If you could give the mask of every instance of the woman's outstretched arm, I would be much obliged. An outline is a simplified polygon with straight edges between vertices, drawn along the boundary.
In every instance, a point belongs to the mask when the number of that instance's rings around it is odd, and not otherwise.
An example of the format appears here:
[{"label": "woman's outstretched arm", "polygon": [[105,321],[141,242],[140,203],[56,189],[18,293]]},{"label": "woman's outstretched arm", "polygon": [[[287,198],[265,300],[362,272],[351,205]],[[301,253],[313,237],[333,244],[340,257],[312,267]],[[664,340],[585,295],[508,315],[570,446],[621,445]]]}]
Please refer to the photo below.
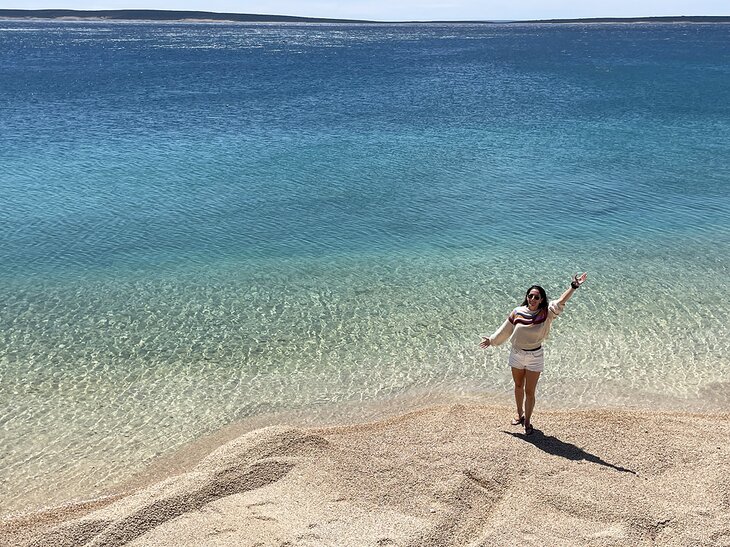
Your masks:
[{"label": "woman's outstretched arm", "polygon": [[484,348],[500,345],[510,337],[514,330],[514,325],[508,317],[500,327],[498,328],[496,332],[489,337],[482,337],[482,341],[479,345],[479,347]]},{"label": "woman's outstretched arm", "polygon": [[586,272],[581,274],[576,274],[573,278],[571,282],[571,286],[563,293],[557,301],[558,306],[562,308],[565,304],[572,296],[577,289],[584,283],[587,277]]}]

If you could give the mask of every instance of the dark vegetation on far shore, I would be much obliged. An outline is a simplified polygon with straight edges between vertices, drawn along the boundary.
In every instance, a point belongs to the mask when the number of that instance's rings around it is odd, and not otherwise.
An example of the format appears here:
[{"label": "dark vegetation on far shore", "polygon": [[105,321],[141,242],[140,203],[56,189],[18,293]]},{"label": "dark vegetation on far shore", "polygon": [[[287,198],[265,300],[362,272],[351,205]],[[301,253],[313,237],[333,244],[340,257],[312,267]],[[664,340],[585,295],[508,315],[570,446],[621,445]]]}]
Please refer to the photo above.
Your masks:
[{"label": "dark vegetation on far shore", "polygon": [[369,21],[341,19],[334,19],[273,15],[242,14],[234,13],[221,13],[201,11],[144,10],[131,9],[127,10],[76,10],[58,9],[22,10],[0,9],[0,18],[45,19],[95,19],[133,21],[175,21],[196,20],[230,22],[293,22],[300,23],[304,22],[317,23],[365,23]]},{"label": "dark vegetation on far shore", "polygon": [[450,23],[503,24],[548,23],[552,24],[567,23],[730,23],[730,16],[673,16],[651,17],[555,19],[516,21],[490,21],[486,20],[466,21],[377,21],[289,16],[229,13],[221,13],[201,11],[143,10],[79,10],[57,9],[28,10],[12,9],[0,9],[0,19],[55,19],[78,20],[93,19],[127,21],[197,21],[246,22],[250,23],[263,22],[314,23],[412,23],[416,22],[446,24]]}]

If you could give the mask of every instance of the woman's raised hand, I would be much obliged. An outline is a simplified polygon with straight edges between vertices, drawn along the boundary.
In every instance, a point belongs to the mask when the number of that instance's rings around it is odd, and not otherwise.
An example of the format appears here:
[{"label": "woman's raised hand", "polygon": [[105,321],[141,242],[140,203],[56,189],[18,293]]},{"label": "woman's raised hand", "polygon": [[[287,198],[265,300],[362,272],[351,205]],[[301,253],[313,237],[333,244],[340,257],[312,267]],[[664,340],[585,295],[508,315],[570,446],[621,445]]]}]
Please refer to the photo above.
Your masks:
[{"label": "woman's raised hand", "polygon": [[578,286],[582,285],[585,281],[587,277],[587,273],[583,272],[584,273],[578,273],[574,275],[572,281],[574,281]]},{"label": "woman's raised hand", "polygon": [[479,345],[479,347],[484,349],[488,348],[491,344],[491,342],[489,338],[487,337],[482,337],[482,341]]}]

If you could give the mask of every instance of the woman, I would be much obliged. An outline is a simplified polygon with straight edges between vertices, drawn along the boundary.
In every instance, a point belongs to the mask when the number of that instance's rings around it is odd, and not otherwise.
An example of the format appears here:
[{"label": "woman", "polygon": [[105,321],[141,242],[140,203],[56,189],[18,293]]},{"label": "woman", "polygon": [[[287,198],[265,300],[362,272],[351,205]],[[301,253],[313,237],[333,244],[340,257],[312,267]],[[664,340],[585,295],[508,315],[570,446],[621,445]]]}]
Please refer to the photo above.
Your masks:
[{"label": "woman", "polygon": [[587,273],[574,275],[569,287],[558,300],[549,302],[544,289],[540,286],[534,285],[528,289],[522,305],[514,309],[496,332],[491,337],[482,337],[481,348],[500,345],[511,337],[512,348],[509,359],[514,383],[514,392],[517,409],[517,414],[511,425],[524,425],[526,436],[533,433],[531,418],[535,403],[535,391],[540,374],[544,368],[544,358],[542,343],[548,335],[553,319],[561,313],[565,304],[575,292],[586,281]]}]

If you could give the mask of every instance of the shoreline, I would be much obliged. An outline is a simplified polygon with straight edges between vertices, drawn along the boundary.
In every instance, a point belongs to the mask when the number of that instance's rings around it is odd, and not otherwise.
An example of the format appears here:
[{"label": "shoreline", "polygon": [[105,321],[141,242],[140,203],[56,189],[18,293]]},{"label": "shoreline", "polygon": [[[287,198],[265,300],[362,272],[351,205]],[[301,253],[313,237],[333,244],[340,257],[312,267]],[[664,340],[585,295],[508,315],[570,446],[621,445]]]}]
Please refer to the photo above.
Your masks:
[{"label": "shoreline", "polygon": [[[471,460],[467,468],[451,469],[457,476],[471,473],[476,462],[506,461],[519,456],[525,442],[564,460],[556,463],[563,473],[582,462],[597,464],[596,473],[601,468],[630,470],[636,475],[651,474],[651,460],[665,465],[669,462],[676,473],[686,474],[690,481],[701,478],[696,471],[706,468],[722,476],[730,470],[730,450],[722,440],[730,431],[730,413],[704,413],[616,409],[542,410],[535,414],[536,437],[530,439],[508,424],[513,409],[510,405],[480,404],[465,399],[460,402],[439,403],[382,414],[377,419],[326,425],[292,426],[282,417],[279,424],[256,427],[252,421],[239,422],[198,440],[162,459],[154,473],[149,469],[124,491],[100,498],[24,514],[6,515],[0,519],[0,540],[4,537],[19,545],[32,545],[40,538],[46,541],[72,536],[77,542],[81,530],[87,530],[90,521],[115,522],[136,538],[156,533],[157,527],[178,526],[176,520],[194,518],[210,503],[218,503],[230,496],[248,495],[276,484],[281,490],[269,501],[275,505],[285,504],[285,498],[314,495],[313,485],[320,481],[317,470],[320,465],[337,468],[343,455],[340,450],[330,451],[333,442],[341,448],[361,445],[363,467],[354,474],[338,473],[337,484],[360,480],[370,484],[374,479],[369,466],[385,466],[396,474],[407,473],[410,465],[439,460],[439,470],[444,464],[443,457]],[[162,505],[180,496],[169,493],[204,473],[210,479],[231,473],[231,465],[240,471],[238,460],[251,460],[251,466],[262,465],[272,456],[259,458],[262,444],[286,448],[286,457],[277,461],[290,471],[302,462],[307,469],[305,483],[286,486],[286,481],[276,479],[259,487],[208,500],[204,495],[196,506],[173,511],[175,518],[163,520],[143,533],[129,524],[137,503]],[[484,479],[504,488],[504,468],[490,471],[498,476]],[[368,494],[373,511],[381,504],[375,502],[384,492],[374,483],[375,491]],[[395,434],[401,437],[401,452],[381,439]],[[667,460],[667,442],[679,437],[684,442],[672,447],[677,454]],[[726,487],[716,507],[730,506],[730,491]],[[606,450],[624,454],[626,461],[613,460],[603,455]],[[596,436],[585,425],[591,422],[600,423],[601,434]],[[255,533],[258,520],[246,523],[246,534]],[[580,442],[598,443],[600,450],[587,450]],[[408,488],[422,488],[421,478],[411,477],[414,483]],[[424,447],[422,437],[440,440]],[[356,544],[367,539],[362,535],[345,544]],[[416,450],[422,454],[414,459],[403,456]],[[311,461],[311,439],[318,457]],[[730,535],[730,520],[720,532]],[[424,531],[425,522],[408,532]],[[541,472],[538,467],[532,469],[529,460],[523,463],[534,472]],[[711,435],[702,439],[693,429]],[[347,512],[336,516],[347,521]],[[480,444],[491,436],[495,442]],[[570,431],[577,428],[583,431],[583,435]],[[709,442],[712,450],[701,448]],[[381,515],[386,521],[394,515]],[[453,434],[443,435],[446,430],[453,430]],[[286,536],[287,530],[277,532]]]},{"label": "shoreline", "polygon": [[[168,478],[189,471],[207,455],[228,443],[250,432],[273,426],[283,426],[307,429],[349,428],[370,424],[426,409],[457,404],[472,406],[486,406],[502,409],[506,417],[515,411],[511,392],[499,390],[486,392],[476,387],[443,385],[411,389],[405,392],[369,401],[352,400],[273,411],[242,418],[203,434],[163,453],[145,464],[141,470],[130,473],[127,477],[101,487],[94,493],[69,494],[64,500],[46,505],[30,502],[23,507],[0,511],[0,519],[18,519],[70,509],[120,497]],[[724,383],[713,390],[706,390],[710,397],[685,398],[643,392],[640,403],[636,393],[626,391],[620,382],[614,387],[612,400],[604,405],[594,401],[575,402],[564,390],[565,386],[546,379],[542,387],[549,395],[539,392],[534,417],[538,422],[542,413],[602,411],[658,415],[677,415],[707,417],[730,412],[730,398],[721,396]],[[621,400],[618,394],[623,394],[626,400]]]},{"label": "shoreline", "polygon": [[[405,414],[431,408],[458,404],[499,408],[509,417],[514,410],[511,392],[498,390],[486,392],[479,388],[460,385],[410,389],[406,392],[368,401],[353,400],[275,411],[242,418],[190,440],[163,453],[123,479],[109,483],[93,493],[69,494],[64,500],[46,505],[30,502],[20,508],[0,511],[0,520],[13,520],[60,512],[119,498],[173,476],[189,471],[207,455],[228,443],[250,432],[273,426],[283,426],[307,429],[349,428],[375,423]],[[539,394],[534,417],[538,422],[542,413],[602,411],[660,415],[677,415],[707,417],[730,411],[730,399],[721,393],[724,383],[710,393],[713,397],[696,397],[684,399],[676,396],[642,393],[642,403],[637,402],[636,393],[628,392],[620,382],[615,386],[612,401],[604,405],[594,401],[576,402],[562,390],[565,386],[546,379],[541,387],[551,395]],[[625,400],[618,398],[623,393]]]}]

